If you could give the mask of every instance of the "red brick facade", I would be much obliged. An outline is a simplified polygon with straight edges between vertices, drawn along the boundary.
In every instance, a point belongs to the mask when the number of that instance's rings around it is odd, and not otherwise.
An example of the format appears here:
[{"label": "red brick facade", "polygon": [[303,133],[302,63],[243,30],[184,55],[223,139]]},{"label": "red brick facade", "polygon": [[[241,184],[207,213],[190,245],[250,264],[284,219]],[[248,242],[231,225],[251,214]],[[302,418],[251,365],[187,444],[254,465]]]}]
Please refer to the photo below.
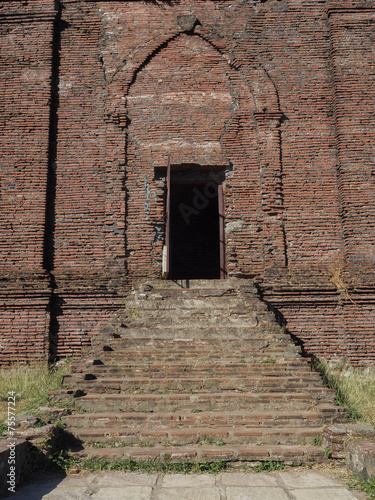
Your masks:
[{"label": "red brick facade", "polygon": [[121,307],[132,284],[147,278],[161,277],[165,223],[165,170],[169,154],[174,173],[189,165],[189,176],[199,175],[207,185],[211,177],[221,176],[224,200],[227,273],[230,277],[255,278],[265,299],[283,315],[290,332],[303,341],[307,352],[321,356],[346,356],[354,363],[375,360],[375,281],[374,277],[375,243],[375,99],[375,4],[371,1],[266,0],[262,1],[149,1],[15,0],[0,3],[1,210],[0,327],[0,359],[4,362],[76,355],[90,343],[90,337]]}]

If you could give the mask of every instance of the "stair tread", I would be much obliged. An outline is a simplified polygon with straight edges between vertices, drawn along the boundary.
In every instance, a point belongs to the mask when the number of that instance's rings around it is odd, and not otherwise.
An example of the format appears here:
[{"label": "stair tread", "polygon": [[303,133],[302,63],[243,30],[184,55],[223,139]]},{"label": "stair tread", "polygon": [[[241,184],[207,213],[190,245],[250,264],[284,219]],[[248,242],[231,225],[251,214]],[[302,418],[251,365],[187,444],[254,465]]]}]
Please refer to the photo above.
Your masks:
[{"label": "stair tread", "polygon": [[[92,393],[76,399],[82,400],[102,398],[115,399],[120,399],[145,400],[149,399],[156,400],[160,399],[181,400],[197,400],[210,399],[214,400],[219,397],[226,399],[234,398],[235,399],[254,399],[258,400],[267,398],[274,400],[280,398],[284,400],[297,399],[307,399],[311,401],[311,394],[304,392],[295,392],[291,393],[285,392],[260,393],[226,391],[225,392],[211,393],[195,393],[197,394],[185,393],[178,394],[172,393],[165,393],[161,394],[149,393],[133,394],[129,393],[113,394]],[[335,394],[334,390],[327,389],[328,393]],[[312,392],[316,392],[316,388],[312,388]]]},{"label": "stair tread", "polygon": [[72,453],[73,456],[82,457],[105,457],[111,459],[128,458],[136,460],[142,459],[144,460],[167,459],[173,461],[198,462],[229,461],[234,461],[241,460],[246,461],[269,460],[279,460],[295,465],[308,462],[317,461],[322,461],[324,457],[324,452],[322,448],[314,446],[298,445],[274,445],[270,444],[261,446],[247,445],[203,446],[196,445],[180,446],[148,447],[138,447],[134,446],[115,448],[98,448],[86,447],[82,450]]},{"label": "stair tread", "polygon": [[[224,411],[226,410],[218,411],[213,410],[195,413],[193,412],[181,411],[177,412],[179,416],[188,416],[197,415],[201,416],[214,415],[223,415],[234,416],[239,415],[247,419],[254,418],[274,418],[274,419],[290,417],[300,417],[302,418],[320,415],[321,411],[334,409],[337,410],[336,405],[314,405],[315,411],[282,411],[278,412],[272,411],[263,411],[259,412],[251,411]],[[154,417],[163,416],[177,418],[176,412],[170,412],[167,411],[163,412],[109,412],[74,414],[62,418],[65,419],[84,419],[88,420],[106,418],[115,420],[124,419],[132,417],[140,417],[145,419],[150,416]]]},{"label": "stair tread", "polygon": [[236,436],[250,434],[255,437],[259,437],[267,435],[289,435],[294,434],[306,436],[315,436],[322,432],[322,427],[272,427],[251,428],[247,427],[235,428],[227,426],[219,426],[214,428],[210,427],[204,427],[200,426],[181,429],[172,428],[165,426],[161,426],[156,429],[150,429],[143,427],[127,426],[126,425],[114,427],[97,427],[88,429],[70,426],[70,431],[81,435],[93,436],[117,434],[122,431],[134,435],[142,434],[143,435],[180,435],[195,435],[199,434],[206,437],[217,437],[227,435],[228,437],[232,434]]}]

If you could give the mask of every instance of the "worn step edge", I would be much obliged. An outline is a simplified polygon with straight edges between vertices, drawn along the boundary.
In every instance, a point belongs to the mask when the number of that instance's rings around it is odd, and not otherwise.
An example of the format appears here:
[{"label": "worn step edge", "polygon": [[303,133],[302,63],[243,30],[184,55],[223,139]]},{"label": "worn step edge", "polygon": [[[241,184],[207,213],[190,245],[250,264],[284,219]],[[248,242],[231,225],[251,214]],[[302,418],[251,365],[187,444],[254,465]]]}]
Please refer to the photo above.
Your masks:
[{"label": "worn step edge", "polygon": [[[182,429],[167,428],[159,429],[151,429],[135,427],[92,428],[88,429],[83,427],[72,427],[68,430],[75,438],[87,444],[97,443],[127,446],[149,446],[153,445],[168,446],[174,446],[196,444],[202,445],[207,444],[223,446],[228,445],[250,444],[257,445],[267,444],[286,445],[305,445],[307,440],[321,439],[322,427],[315,427],[301,428],[297,427],[289,428],[285,427],[259,428],[237,428],[219,427],[215,428],[193,427]],[[208,440],[210,443],[204,442]]]},{"label": "worn step edge", "polygon": [[72,452],[73,457],[84,457],[88,458],[101,457],[114,460],[119,459],[148,460],[165,460],[175,462],[196,462],[200,463],[221,461],[228,462],[244,461],[248,462],[261,461],[281,461],[289,465],[299,465],[304,463],[317,462],[323,461],[325,457],[324,452],[321,448],[312,446],[265,445],[267,446],[202,446],[137,448],[133,447],[109,448],[104,448],[98,449],[87,447],[80,451]]},{"label": "worn step edge", "polygon": [[339,417],[342,413],[342,409],[333,405],[327,404],[315,405],[310,411],[271,411],[251,412],[234,410],[230,411],[223,410],[219,412],[214,410],[202,412],[188,412],[184,411],[174,412],[118,412],[120,411],[108,413],[103,412],[76,414],[62,417],[62,422],[86,422],[92,426],[97,422],[102,423],[105,421],[106,426],[115,425],[122,422],[135,422],[146,423],[151,425],[168,426],[175,425],[177,426],[199,421],[214,422],[210,425],[221,426],[228,421],[229,428],[234,422],[244,428],[261,425],[261,423],[268,422],[276,426],[278,421],[285,421],[306,422],[323,419],[326,423],[334,417]]},{"label": "worn step edge", "polygon": [[[214,393],[199,393],[193,394],[190,392],[176,394],[174,393],[165,393],[161,394],[149,393],[133,394],[129,393],[119,394],[113,394],[93,393],[83,396],[75,398],[77,402],[88,401],[106,400],[135,401],[143,402],[152,401],[164,401],[167,403],[170,401],[183,401],[199,403],[201,401],[215,401],[217,398],[225,400],[235,399],[250,400],[254,400],[254,402],[269,401],[277,401],[279,400],[288,402],[293,401],[309,401],[313,406],[315,402],[312,398],[326,395],[334,399],[336,395],[336,390],[321,387],[314,387],[303,391],[290,393],[286,392],[259,393],[233,391],[229,391]],[[60,394],[60,391],[49,391],[50,395]],[[68,390],[63,391],[69,393],[75,390]]]}]

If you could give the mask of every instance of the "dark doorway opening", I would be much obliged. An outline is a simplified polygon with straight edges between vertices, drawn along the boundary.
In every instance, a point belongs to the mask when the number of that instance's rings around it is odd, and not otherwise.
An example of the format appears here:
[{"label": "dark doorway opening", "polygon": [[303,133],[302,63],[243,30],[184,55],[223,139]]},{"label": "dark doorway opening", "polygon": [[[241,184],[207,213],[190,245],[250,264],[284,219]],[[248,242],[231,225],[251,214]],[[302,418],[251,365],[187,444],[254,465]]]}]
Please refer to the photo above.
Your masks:
[{"label": "dark doorway opening", "polygon": [[207,183],[189,181],[181,182],[171,182],[170,199],[170,279],[217,279],[221,278],[220,267],[220,255],[221,250],[220,241],[220,223],[218,185],[212,181]]}]

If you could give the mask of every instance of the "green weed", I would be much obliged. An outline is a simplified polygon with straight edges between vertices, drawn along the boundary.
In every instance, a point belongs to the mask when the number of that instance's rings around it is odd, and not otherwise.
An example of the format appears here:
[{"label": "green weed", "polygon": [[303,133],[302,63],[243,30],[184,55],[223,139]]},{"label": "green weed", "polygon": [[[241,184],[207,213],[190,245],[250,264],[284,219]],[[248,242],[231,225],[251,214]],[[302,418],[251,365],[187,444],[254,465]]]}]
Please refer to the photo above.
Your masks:
[{"label": "green weed", "polygon": [[320,446],[321,444],[321,437],[320,435],[316,435],[318,436],[314,436],[311,440],[311,443],[315,446]]},{"label": "green weed", "polygon": [[210,437],[203,436],[199,441],[200,446],[201,445],[214,446],[224,446],[226,443],[222,440],[216,441],[214,438]]},{"label": "green weed", "polygon": [[272,471],[277,471],[285,469],[285,465],[283,462],[277,461],[264,461],[254,467],[253,469],[255,472]]},{"label": "green weed", "polygon": [[108,470],[154,473],[156,472],[163,473],[218,473],[223,471],[227,468],[227,464],[223,462],[193,463],[187,462],[172,462],[168,456],[163,460],[151,460],[135,461],[132,459],[120,459],[111,461],[103,457],[95,457],[84,459],[68,459],[65,463],[65,470],[75,469],[93,472]]},{"label": "green weed", "polygon": [[8,430],[8,428],[7,424],[2,421],[0,421],[0,435],[1,437],[4,433],[4,432]]},{"label": "green weed", "polygon": [[97,449],[101,448],[105,448],[107,446],[103,443],[97,442],[95,442],[91,444],[92,447]]},{"label": "green weed", "polygon": [[359,489],[365,492],[367,495],[369,499],[375,499],[375,478],[370,481],[369,481],[363,477],[357,474],[354,474],[352,480],[347,483],[350,489]]},{"label": "green weed", "polygon": [[43,426],[47,425],[47,422],[41,419],[37,421],[34,425],[35,428],[43,427]]}]

